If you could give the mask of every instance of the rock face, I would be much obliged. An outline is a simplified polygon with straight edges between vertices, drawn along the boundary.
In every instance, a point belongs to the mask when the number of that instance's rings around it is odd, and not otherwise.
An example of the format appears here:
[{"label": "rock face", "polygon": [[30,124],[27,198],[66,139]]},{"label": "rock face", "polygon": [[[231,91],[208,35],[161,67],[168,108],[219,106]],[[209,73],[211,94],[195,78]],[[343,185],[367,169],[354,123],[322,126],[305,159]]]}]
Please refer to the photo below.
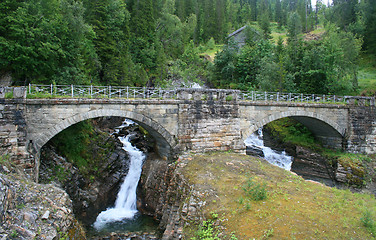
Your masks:
[{"label": "rock face", "polygon": [[285,151],[291,156],[293,156],[293,162],[291,167],[291,171],[296,173],[306,179],[322,182],[330,186],[333,186],[337,184],[337,181],[335,173],[336,171],[336,165],[318,153],[311,150],[307,148],[302,147],[284,143],[277,138],[273,137],[268,128],[264,128],[263,131],[264,145],[276,150],[281,151]]},{"label": "rock face", "polygon": [[[114,202],[122,180],[128,169],[128,155],[121,149],[121,145],[118,145],[115,151],[111,153],[106,162],[99,170],[102,174],[100,179],[86,179],[74,165],[70,163],[63,157],[58,155],[51,146],[44,149],[41,156],[45,159],[49,159],[49,161],[41,161],[40,181],[48,182],[52,179],[55,184],[63,188],[69,195],[73,202],[73,206],[77,219],[81,221],[84,225],[89,225],[93,223],[98,213],[104,210]],[[60,167],[65,174],[62,179],[54,178],[52,169],[55,167]]]},{"label": "rock face", "polygon": [[331,165],[330,165],[328,160],[319,154],[314,152],[311,150],[300,146],[296,146],[296,151],[292,165],[291,170],[306,179],[308,179],[323,182],[329,186],[333,186],[336,184],[336,180],[334,172],[335,172],[335,168]]},{"label": "rock face", "polygon": [[163,232],[162,240],[182,239],[183,229],[186,224],[190,222],[199,222],[203,219],[200,215],[200,209],[205,203],[199,200],[199,193],[195,191],[181,172],[181,168],[184,167],[185,163],[179,159],[176,163],[168,163],[164,160],[160,159],[150,159],[145,162],[140,182],[140,192],[142,193],[144,201],[143,203],[142,210],[145,213],[153,216],[160,221],[159,227]]},{"label": "rock face", "polygon": [[72,240],[75,239],[79,240],[86,239],[82,229],[75,219],[72,209],[72,202],[64,191],[52,185],[37,184],[20,177],[19,174],[11,174],[5,175],[0,172],[0,239],[39,239],[48,240],[68,238]]}]

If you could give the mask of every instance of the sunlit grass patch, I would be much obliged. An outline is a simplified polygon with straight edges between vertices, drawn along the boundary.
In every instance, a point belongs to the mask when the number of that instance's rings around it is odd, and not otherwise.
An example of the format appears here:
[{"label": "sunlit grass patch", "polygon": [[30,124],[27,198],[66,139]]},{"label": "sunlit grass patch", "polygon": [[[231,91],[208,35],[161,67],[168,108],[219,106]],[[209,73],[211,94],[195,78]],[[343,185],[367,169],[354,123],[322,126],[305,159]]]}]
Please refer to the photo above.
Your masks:
[{"label": "sunlit grass patch", "polygon": [[376,91],[376,66],[374,57],[369,55],[362,55],[360,61],[358,75],[358,80],[359,90],[358,94],[369,95],[375,95]]},{"label": "sunlit grass patch", "polygon": [[[190,182],[202,190],[213,193],[204,197],[207,204],[204,214],[208,216],[214,212],[226,220],[221,223],[226,229],[226,235],[234,231],[238,239],[263,239],[266,235],[270,239],[372,239],[372,220],[376,214],[376,200],[372,195],[354,194],[347,190],[341,190],[327,187],[319,183],[309,182],[287,171],[274,166],[261,159],[248,156],[224,153],[215,153],[193,157],[184,170],[186,176],[189,176]],[[247,200],[247,193],[243,188],[250,180],[254,183],[266,184],[264,185],[268,197],[258,201]],[[367,215],[363,215],[366,209],[371,212]]]}]

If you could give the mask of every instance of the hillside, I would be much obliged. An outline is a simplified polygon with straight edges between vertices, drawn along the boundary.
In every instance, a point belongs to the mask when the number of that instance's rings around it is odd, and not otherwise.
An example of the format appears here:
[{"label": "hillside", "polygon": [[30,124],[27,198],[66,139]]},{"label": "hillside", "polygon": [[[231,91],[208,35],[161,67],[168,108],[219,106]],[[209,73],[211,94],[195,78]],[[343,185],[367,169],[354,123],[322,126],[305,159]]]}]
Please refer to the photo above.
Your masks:
[{"label": "hillside", "polygon": [[355,194],[347,190],[341,190],[327,187],[319,183],[306,181],[292,173],[271,165],[262,159],[229,153],[213,153],[188,157],[180,160],[186,164],[183,170],[184,174],[206,202],[203,213],[210,222],[205,222],[206,226],[201,228],[189,227],[185,229],[186,238],[197,237],[194,239],[214,239],[218,235],[220,239],[229,239],[233,232],[232,239],[373,239],[375,232],[376,201],[374,196],[363,194]]}]

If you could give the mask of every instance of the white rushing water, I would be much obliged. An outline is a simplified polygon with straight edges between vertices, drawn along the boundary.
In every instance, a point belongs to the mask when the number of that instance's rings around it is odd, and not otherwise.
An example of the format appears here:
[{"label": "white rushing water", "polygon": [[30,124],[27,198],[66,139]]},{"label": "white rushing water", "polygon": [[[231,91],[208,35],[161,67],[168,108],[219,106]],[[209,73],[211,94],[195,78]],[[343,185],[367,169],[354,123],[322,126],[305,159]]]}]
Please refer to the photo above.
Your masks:
[{"label": "white rushing water", "polygon": [[[98,216],[95,223],[94,222],[94,227],[98,230],[102,229],[107,223],[109,223],[133,218],[137,211],[137,205],[136,207],[137,199],[136,192],[138,183],[141,175],[143,162],[144,162],[145,156],[140,150],[135,147],[131,145],[129,139],[131,135],[127,135],[129,136],[119,138],[123,145],[123,149],[128,152],[130,160],[130,164],[128,173],[124,179],[117,197],[114,207],[101,212]],[[133,122],[127,119],[120,128],[132,124]]]},{"label": "white rushing water", "polygon": [[293,158],[292,157],[287,155],[285,151],[279,153],[268,147],[264,146],[262,128],[260,128],[257,132],[257,134],[255,133],[245,140],[245,145],[248,146],[254,146],[259,148],[263,151],[264,155],[264,157],[268,162],[272,164],[290,171],[292,163]]}]

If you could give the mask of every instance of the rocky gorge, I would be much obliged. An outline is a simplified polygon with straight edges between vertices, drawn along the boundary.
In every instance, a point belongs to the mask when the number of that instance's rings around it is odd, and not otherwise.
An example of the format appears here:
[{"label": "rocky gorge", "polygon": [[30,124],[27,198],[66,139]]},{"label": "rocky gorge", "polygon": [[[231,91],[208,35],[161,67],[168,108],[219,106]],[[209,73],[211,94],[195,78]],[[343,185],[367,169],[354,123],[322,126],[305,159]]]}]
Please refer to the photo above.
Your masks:
[{"label": "rocky gorge", "polygon": [[[123,178],[127,174],[129,163],[128,156],[117,137],[132,134],[131,143],[148,155],[144,164],[138,190],[138,198],[137,205],[140,212],[153,218],[159,222],[159,226],[152,232],[112,232],[106,236],[90,235],[90,239],[105,239],[112,236],[118,239],[126,239],[130,237],[134,239],[180,239],[183,230],[184,222],[180,220],[183,203],[186,203],[185,214],[186,218],[195,220],[195,214],[200,212],[195,210],[197,203],[193,200],[192,204],[186,202],[188,196],[192,199],[191,188],[177,168],[177,164],[165,160],[159,157],[153,149],[155,143],[141,127],[137,125],[121,128],[118,132],[114,132],[115,128],[121,125],[123,118],[99,118],[92,122],[95,127],[95,133],[102,136],[94,142],[89,144],[91,152],[101,155],[101,151],[97,149],[105,141],[110,151],[105,153],[105,161],[101,161],[90,167],[96,169],[96,175],[82,173],[79,168],[57,152],[57,146],[52,143],[44,147],[41,155],[40,182],[50,182],[64,189],[73,201],[73,210],[78,220],[86,229],[90,229],[98,213],[104,210],[113,204]],[[189,208],[194,214],[190,214]]]},{"label": "rocky gorge", "polygon": [[[123,118],[100,118],[92,120],[94,128],[88,131],[88,139],[92,139],[84,146],[89,146],[88,150],[93,158],[99,161],[89,162],[89,167],[81,167],[71,161],[59,151],[59,145],[52,141],[44,147],[41,156],[40,177],[40,185],[23,178],[21,173],[3,159],[0,171],[0,206],[5,206],[0,209],[0,239],[83,239],[87,238],[87,230],[94,221],[99,212],[112,205],[115,199],[122,180],[128,169],[129,160],[120,143],[117,139],[117,135],[126,135],[132,132],[136,132],[131,142],[148,154],[144,164],[138,190],[138,208],[141,213],[150,216],[159,222],[155,232],[110,233],[106,236],[91,236],[87,239],[178,239],[194,236],[190,229],[196,229],[202,222],[211,217],[211,213],[206,210],[212,205],[220,204],[222,200],[217,198],[221,189],[207,185],[211,181],[230,181],[228,176],[215,177],[215,173],[208,169],[197,177],[195,172],[203,171],[203,165],[191,165],[194,157],[187,153],[182,155],[176,161],[170,162],[159,157],[157,153],[153,151],[155,143],[142,128],[136,126],[120,129],[118,133],[113,130],[122,123]],[[314,153],[303,148],[291,147],[285,150],[296,155],[293,167],[298,174],[325,179],[331,180],[336,179],[342,174],[344,182],[349,181],[348,175],[349,169],[337,170],[329,169],[326,161]],[[232,156],[223,155],[218,161],[223,165],[213,170],[226,172],[226,167],[242,172],[245,166],[255,168],[247,163]],[[218,222],[218,227],[222,228],[225,233],[227,228]],[[287,147],[274,143],[275,147]],[[223,240],[231,235],[228,231],[226,238],[223,234]],[[209,165],[214,163],[210,160]],[[266,142],[271,141],[266,138]]]}]

